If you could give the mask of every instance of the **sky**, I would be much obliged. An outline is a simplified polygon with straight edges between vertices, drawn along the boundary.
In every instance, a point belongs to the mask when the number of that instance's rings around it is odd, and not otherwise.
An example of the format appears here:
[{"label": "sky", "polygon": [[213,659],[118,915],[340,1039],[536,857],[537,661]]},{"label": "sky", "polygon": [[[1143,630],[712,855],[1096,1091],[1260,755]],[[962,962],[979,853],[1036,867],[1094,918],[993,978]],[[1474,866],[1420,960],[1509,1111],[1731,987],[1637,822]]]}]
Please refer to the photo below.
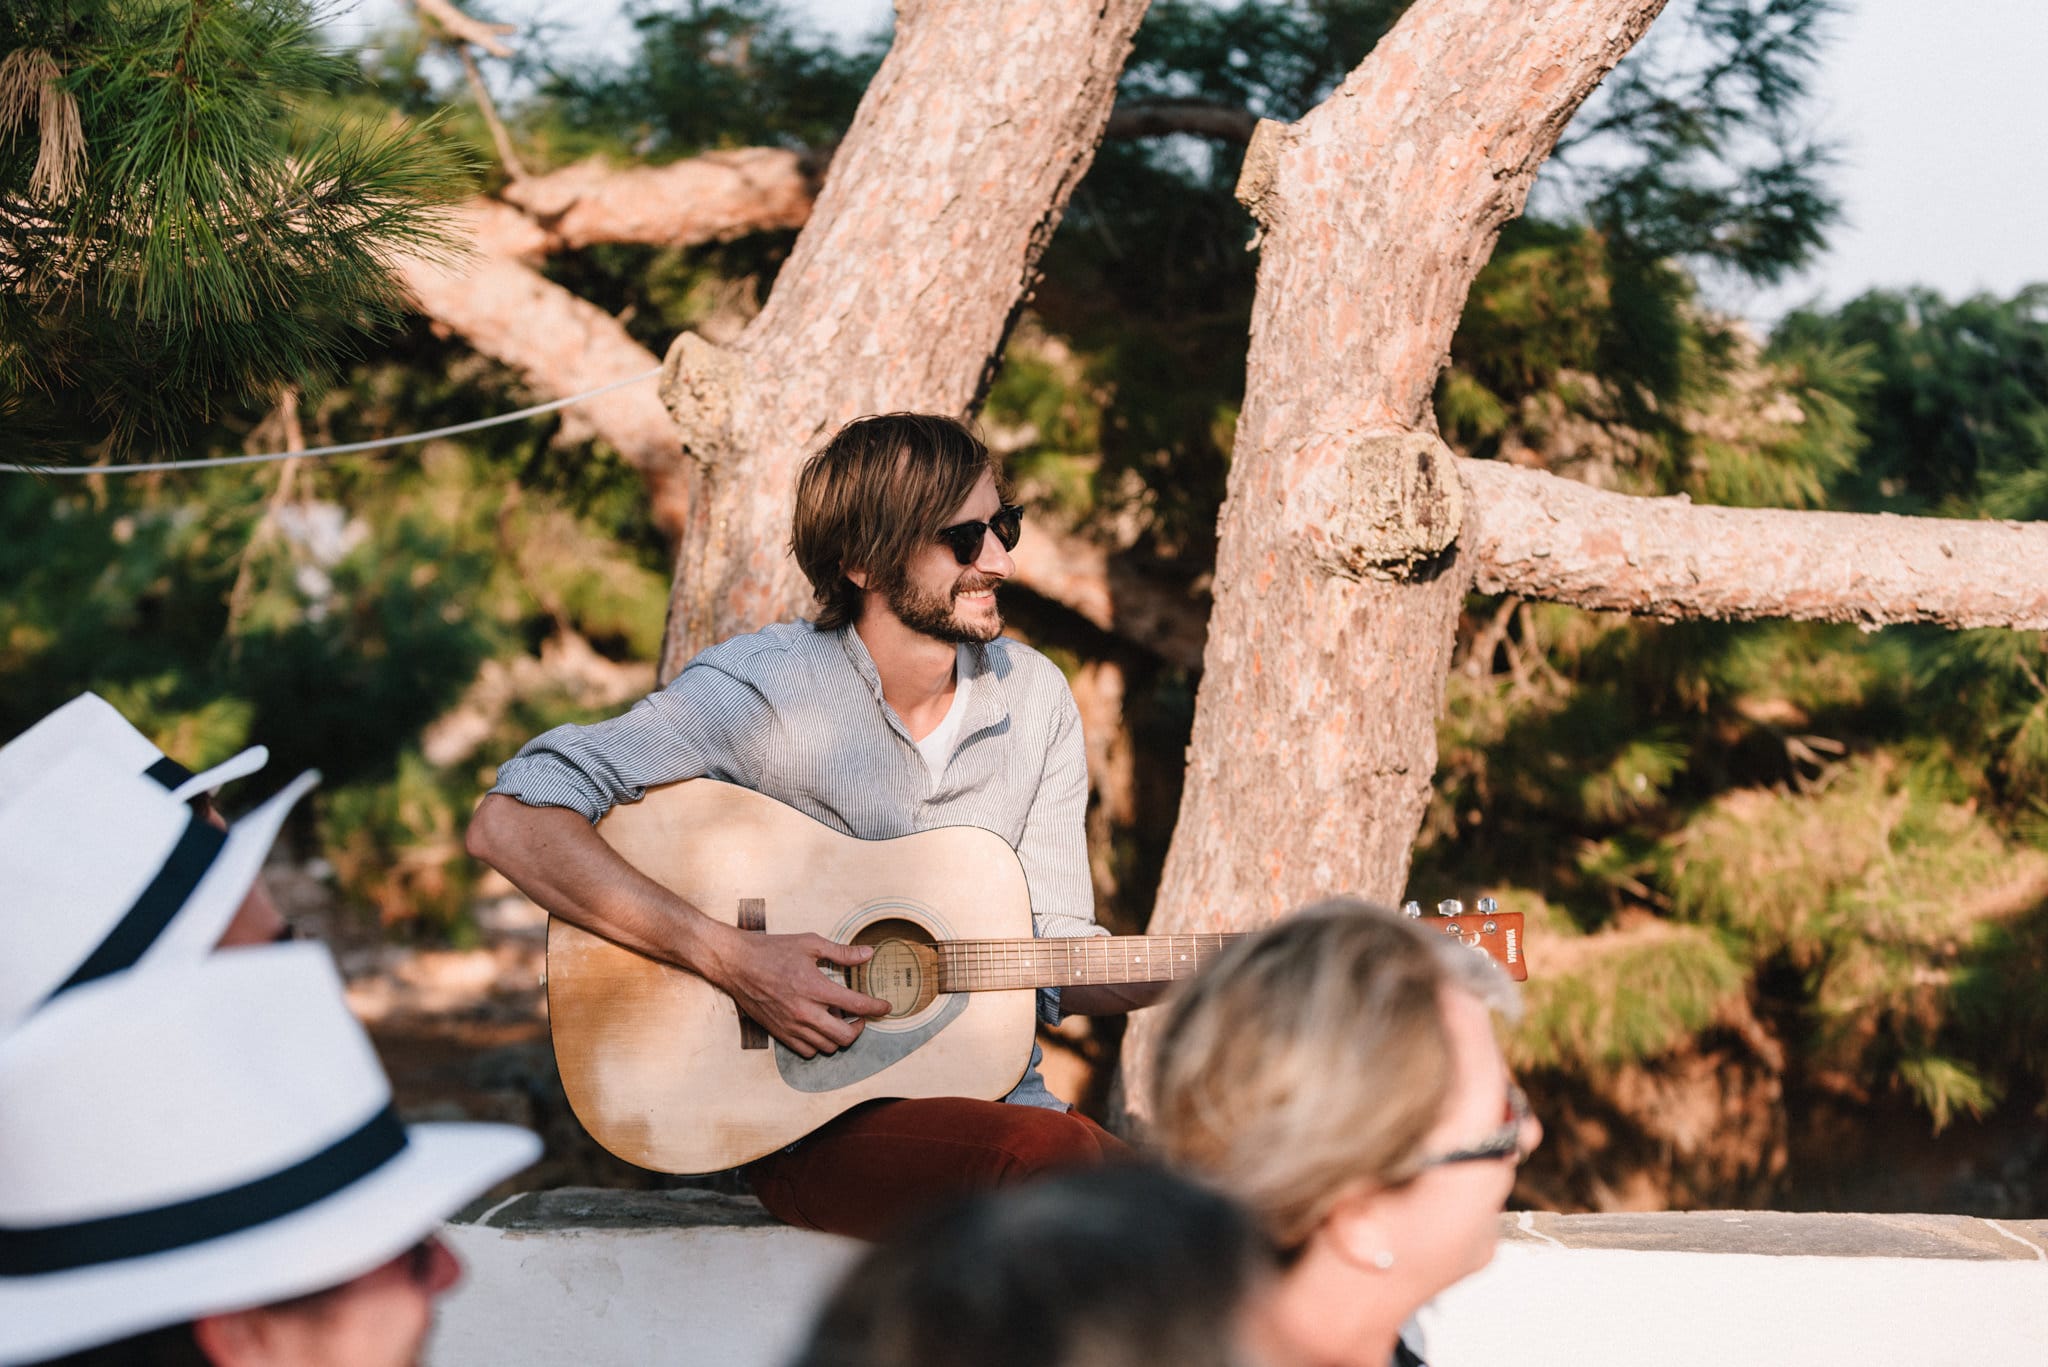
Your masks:
[{"label": "sky", "polygon": [[1823,53],[1813,103],[1817,131],[1839,145],[1842,162],[1829,179],[1844,203],[1844,216],[1817,264],[1786,286],[1736,303],[1745,315],[1764,321],[1814,296],[1835,305],[1869,288],[1923,284],[1953,298],[1984,290],[2006,295],[2029,283],[2048,282],[2048,86],[2048,3],[2036,0],[1858,0],[1834,23],[1834,38]]},{"label": "sky", "polygon": [[[1791,306],[1839,304],[1867,289],[1925,285],[1953,298],[1984,290],[2004,295],[2032,282],[2048,282],[2048,63],[2048,0],[1846,0],[1812,84],[1812,129],[1836,145],[1840,160],[1829,179],[1845,210],[1825,252],[1801,275],[1767,291],[1710,281],[1709,302],[1766,326]],[[564,53],[624,55],[632,50],[625,0],[494,0],[489,9],[512,22],[541,17],[560,27],[555,41]],[[794,0],[820,32],[845,40],[863,36],[889,21],[889,0]],[[404,0],[342,0],[347,7],[332,28],[343,42],[405,16]]]}]

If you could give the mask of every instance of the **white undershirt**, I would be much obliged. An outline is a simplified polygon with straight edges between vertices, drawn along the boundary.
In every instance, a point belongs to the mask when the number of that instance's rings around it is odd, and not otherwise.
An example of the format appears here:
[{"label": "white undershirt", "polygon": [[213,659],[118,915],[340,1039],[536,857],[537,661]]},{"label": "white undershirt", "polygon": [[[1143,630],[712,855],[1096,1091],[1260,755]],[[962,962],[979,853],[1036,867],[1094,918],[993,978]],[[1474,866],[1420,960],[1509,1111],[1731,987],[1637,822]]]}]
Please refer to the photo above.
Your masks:
[{"label": "white undershirt", "polygon": [[937,726],[922,740],[915,742],[927,765],[934,786],[939,782],[951,757],[967,711],[967,702],[972,680],[961,657],[961,648],[956,646],[955,693],[947,713]]}]

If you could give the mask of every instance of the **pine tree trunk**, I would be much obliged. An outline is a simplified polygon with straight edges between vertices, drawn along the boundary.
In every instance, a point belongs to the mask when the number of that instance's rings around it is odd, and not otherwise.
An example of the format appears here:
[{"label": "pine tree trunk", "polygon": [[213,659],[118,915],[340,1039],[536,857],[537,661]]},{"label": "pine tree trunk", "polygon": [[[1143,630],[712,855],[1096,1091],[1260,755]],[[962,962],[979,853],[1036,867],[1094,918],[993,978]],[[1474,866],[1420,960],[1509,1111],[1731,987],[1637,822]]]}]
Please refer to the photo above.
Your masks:
[{"label": "pine tree trunk", "polygon": [[812,214],[762,313],[728,349],[685,335],[670,351],[662,393],[678,423],[692,485],[661,664],[663,679],[714,640],[800,614],[812,604],[808,587],[785,552],[795,477],[804,458],[844,421],[865,413],[906,409],[964,414],[974,403],[1074,186],[1093,158],[1144,0],[1011,0],[899,0],[897,38],[837,152]]},{"label": "pine tree trunk", "polygon": [[[1388,901],[1400,896],[1436,764],[1435,732],[1458,614],[1473,571],[1457,540],[1466,508],[1455,462],[1436,435],[1430,397],[1471,283],[1572,113],[1650,24],[1664,0],[1421,0],[1330,99],[1294,126],[1262,125],[1249,150],[1239,193],[1263,226],[1246,389],[1220,532],[1215,594],[1184,795],[1152,930],[1179,931],[1256,927],[1315,897],[1349,891]],[[1141,1108],[1146,1021],[1136,1022],[1125,1049],[1129,1098]]]}]

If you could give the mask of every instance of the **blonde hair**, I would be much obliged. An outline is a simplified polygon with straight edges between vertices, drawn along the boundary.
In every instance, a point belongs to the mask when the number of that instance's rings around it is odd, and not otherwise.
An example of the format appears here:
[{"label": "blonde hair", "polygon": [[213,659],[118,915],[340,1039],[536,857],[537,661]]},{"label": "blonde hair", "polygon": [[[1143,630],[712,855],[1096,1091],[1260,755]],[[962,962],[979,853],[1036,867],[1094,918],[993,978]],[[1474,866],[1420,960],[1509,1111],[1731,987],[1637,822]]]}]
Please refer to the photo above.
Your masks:
[{"label": "blonde hair", "polygon": [[1347,896],[1314,904],[1238,943],[1194,978],[1168,1007],[1153,1071],[1152,1108],[1156,1137],[1167,1157],[1250,1206],[1282,1250],[1302,1247],[1347,1184],[1394,1186],[1417,1175],[1421,1146],[1445,1106],[1453,1063],[1439,998],[1446,987],[1467,991],[1497,1009],[1514,1010],[1511,984],[1485,957],[1385,907]]}]

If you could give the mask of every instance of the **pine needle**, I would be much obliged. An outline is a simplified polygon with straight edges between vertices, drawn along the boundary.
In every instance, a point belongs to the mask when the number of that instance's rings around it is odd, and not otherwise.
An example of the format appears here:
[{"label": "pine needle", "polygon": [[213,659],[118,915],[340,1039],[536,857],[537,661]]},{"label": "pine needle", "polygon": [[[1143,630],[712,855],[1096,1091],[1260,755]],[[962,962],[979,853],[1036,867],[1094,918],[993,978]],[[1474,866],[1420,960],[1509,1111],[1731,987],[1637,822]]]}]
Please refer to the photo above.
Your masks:
[{"label": "pine needle", "polygon": [[12,134],[36,107],[44,81],[56,73],[56,64],[42,49],[29,48],[12,51],[0,59],[0,134]]},{"label": "pine needle", "polygon": [[82,121],[76,98],[61,85],[63,71],[48,53],[41,49],[19,49],[0,60],[0,133],[14,133],[35,108],[40,128],[39,156],[29,184],[30,194],[48,203],[59,203],[71,197],[83,179],[86,149]]}]

